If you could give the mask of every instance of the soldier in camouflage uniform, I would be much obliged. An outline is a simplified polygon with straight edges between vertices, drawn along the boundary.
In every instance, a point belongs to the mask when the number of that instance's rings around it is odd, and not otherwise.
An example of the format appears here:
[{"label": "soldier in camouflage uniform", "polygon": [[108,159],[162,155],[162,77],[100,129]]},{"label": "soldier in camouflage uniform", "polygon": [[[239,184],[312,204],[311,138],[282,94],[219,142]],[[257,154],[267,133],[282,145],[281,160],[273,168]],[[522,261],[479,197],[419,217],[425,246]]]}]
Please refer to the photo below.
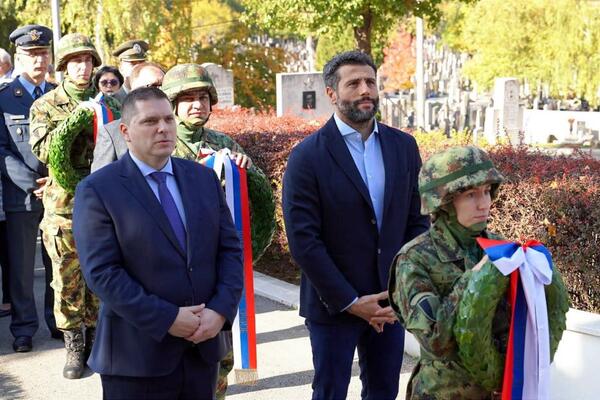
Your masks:
[{"label": "soldier in camouflage uniform", "polygon": [[[419,188],[421,199],[421,214],[431,214],[434,222],[430,229],[405,245],[396,256],[390,273],[389,294],[390,301],[400,321],[416,338],[420,345],[420,359],[411,376],[405,399],[476,400],[495,398],[494,394],[477,385],[461,365],[453,330],[457,306],[469,281],[488,260],[474,239],[481,236],[499,239],[486,230],[490,206],[503,179],[485,152],[474,146],[452,148],[432,156],[422,167],[419,178]],[[506,302],[502,302],[494,321],[494,332],[500,336],[498,347],[500,351],[505,352],[506,333],[508,329],[508,312]]]},{"label": "soldier in camouflage uniform", "polygon": [[204,68],[196,64],[182,64],[174,67],[166,73],[161,89],[166,93],[173,105],[177,121],[177,130],[178,140],[174,154],[177,157],[198,161],[204,156],[199,149],[217,151],[224,148],[228,148],[233,152],[238,165],[245,167],[250,167],[250,160],[245,154],[243,148],[227,135],[204,127],[210,115],[212,108],[218,101],[217,93],[211,78]]},{"label": "soldier in camouflage uniform", "polygon": [[[227,135],[204,127],[210,115],[212,108],[218,101],[217,93],[212,80],[204,68],[196,64],[182,64],[172,68],[165,75],[161,89],[166,93],[173,105],[177,123],[177,133],[178,139],[173,156],[201,162],[207,151],[217,151],[228,147],[232,152],[238,166],[254,169],[251,162],[240,145]],[[221,361],[217,386],[217,399],[224,399],[227,387],[227,376],[233,368],[233,350]]]},{"label": "soldier in camouflage uniform", "polygon": [[[70,379],[79,379],[83,373],[86,357],[91,350],[99,305],[98,299],[87,288],[82,275],[72,233],[72,214],[74,199],[73,195],[59,185],[51,169],[43,198],[45,212],[40,226],[43,232],[43,240],[53,263],[53,277],[52,286],[55,292],[55,301],[54,310],[57,326],[64,334],[67,359],[63,372],[64,377]],[[100,58],[89,38],[81,34],[76,33],[64,36],[58,43],[56,71],[66,71],[65,79],[59,86],[36,101],[31,108],[31,131],[30,142],[33,152],[41,162],[48,164],[49,149],[57,128],[70,123],[70,117],[79,103],[94,97],[95,92],[91,82],[92,69],[102,64]],[[72,145],[70,157],[71,163],[76,170],[89,173],[94,145],[92,133],[86,131],[77,136]],[[107,97],[106,104],[116,112],[120,106],[112,99]],[[85,345],[82,328],[85,327]]]}]

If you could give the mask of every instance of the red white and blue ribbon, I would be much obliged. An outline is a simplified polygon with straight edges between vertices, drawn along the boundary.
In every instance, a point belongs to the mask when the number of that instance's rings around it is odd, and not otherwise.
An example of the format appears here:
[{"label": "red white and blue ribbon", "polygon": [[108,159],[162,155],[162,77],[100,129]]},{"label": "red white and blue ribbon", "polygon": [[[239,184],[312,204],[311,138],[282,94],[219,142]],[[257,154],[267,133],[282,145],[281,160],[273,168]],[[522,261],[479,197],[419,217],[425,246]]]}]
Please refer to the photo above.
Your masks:
[{"label": "red white and blue ribbon", "polygon": [[110,108],[106,105],[105,100],[105,96],[101,91],[95,98],[81,103],[82,106],[87,106],[94,111],[93,128],[93,137],[95,143],[98,133],[103,127],[103,126],[115,120],[114,115]]},{"label": "red white and blue ribbon", "polygon": [[234,357],[234,367],[236,371],[236,383],[251,383],[257,381],[257,355],[255,313],[252,260],[252,246],[250,226],[250,212],[246,169],[238,167],[231,158],[229,149],[223,149],[205,158],[205,165],[214,170],[220,179],[224,172],[225,180],[225,196],[234,222],[242,241],[243,249],[244,287],[237,315],[232,326]]},{"label": "red white and blue ribbon", "polygon": [[534,399],[549,400],[550,378],[550,355],[549,332],[547,309],[544,287],[552,282],[552,260],[550,252],[539,241],[528,241],[523,244],[508,241],[477,238],[478,242],[493,263],[504,276],[510,275],[509,300],[512,312],[502,391],[502,400]]}]

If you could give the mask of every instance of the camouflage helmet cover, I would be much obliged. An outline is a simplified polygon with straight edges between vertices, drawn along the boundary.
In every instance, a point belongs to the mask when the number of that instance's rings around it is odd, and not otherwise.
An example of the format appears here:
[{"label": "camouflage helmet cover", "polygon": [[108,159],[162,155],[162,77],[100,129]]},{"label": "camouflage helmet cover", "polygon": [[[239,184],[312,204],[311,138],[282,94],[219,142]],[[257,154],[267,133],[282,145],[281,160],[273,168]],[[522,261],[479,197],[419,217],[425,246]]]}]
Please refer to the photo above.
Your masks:
[{"label": "camouflage helmet cover", "polygon": [[475,146],[465,146],[463,147],[453,147],[432,155],[422,166],[419,176],[419,190],[421,198],[421,213],[425,215],[434,213],[443,205],[451,201],[454,194],[461,190],[486,184],[492,184],[492,198],[494,198],[499,185],[504,179],[494,165],[486,152]]},{"label": "camouflage helmet cover", "polygon": [[85,35],[78,33],[74,33],[63,36],[58,42],[56,71],[64,71],[69,57],[75,55],[89,52],[92,57],[94,67],[97,67],[101,65],[101,60],[99,55],[90,39]]},{"label": "camouflage helmet cover", "polygon": [[206,69],[197,64],[181,64],[173,67],[165,74],[161,88],[167,95],[172,103],[180,93],[194,89],[206,89],[209,93],[211,105],[215,105],[218,101],[216,89]]}]

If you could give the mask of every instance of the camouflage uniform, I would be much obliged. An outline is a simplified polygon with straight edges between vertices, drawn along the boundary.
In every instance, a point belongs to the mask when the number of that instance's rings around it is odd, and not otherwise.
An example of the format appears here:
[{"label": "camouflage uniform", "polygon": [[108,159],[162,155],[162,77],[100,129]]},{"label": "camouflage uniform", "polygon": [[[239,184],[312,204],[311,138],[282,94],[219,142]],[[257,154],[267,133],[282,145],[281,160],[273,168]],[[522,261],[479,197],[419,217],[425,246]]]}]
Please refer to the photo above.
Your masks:
[{"label": "camouflage uniform", "polygon": [[[81,333],[81,325],[92,329],[96,324],[99,301],[86,286],[81,271],[72,231],[72,216],[74,201],[74,195],[68,192],[57,183],[50,168],[49,177],[43,196],[44,216],[40,227],[43,232],[43,240],[53,264],[53,277],[52,286],[55,292],[55,304],[54,311],[58,328],[64,331]],[[86,100],[95,94],[93,89],[84,92],[83,97],[80,93],[77,99],[72,93],[72,84],[68,76],[58,87],[34,102],[30,112],[31,124],[30,142],[33,152],[41,162],[48,163],[50,145],[56,130],[62,123],[69,123],[69,117],[85,95]],[[71,34],[63,37],[59,45],[57,70],[64,70],[69,56],[86,52],[92,53],[94,67],[100,65],[100,59],[87,37],[79,34]],[[92,133],[86,131],[75,138],[71,150],[71,163],[75,169],[89,173],[93,152],[94,142]],[[114,110],[118,110],[118,103],[107,97],[107,105]],[[65,342],[69,351],[68,340]]]},{"label": "camouflage uniform", "polygon": [[[474,147],[451,148],[432,157],[422,166],[419,181],[423,214],[433,214],[436,219],[430,230],[422,234],[404,246],[393,261],[390,275],[389,296],[393,307],[400,321],[418,340],[421,350],[420,359],[411,376],[406,395],[406,399],[428,399],[451,400],[486,399],[493,398],[492,394],[476,384],[465,369],[461,366],[453,329],[458,304],[469,281],[475,273],[472,269],[484,255],[473,239],[456,234],[456,220],[451,217],[452,212],[446,212],[454,194],[461,190],[485,184],[492,184],[492,197],[503,179],[485,153]],[[502,302],[494,321],[494,331],[498,333],[500,351],[505,343],[508,326],[508,312],[506,302]],[[478,235],[493,238],[499,238],[488,232],[480,230]]]},{"label": "camouflage uniform", "polygon": [[[178,138],[173,156],[195,161],[199,161],[201,157],[199,157],[200,149],[210,149],[216,151],[220,150],[224,148],[229,148],[232,152],[245,154],[243,148],[236,142],[224,133],[219,132],[203,127],[198,128],[194,133],[178,118],[177,134]],[[188,136],[193,136],[192,142],[182,139]]]},{"label": "camouflage uniform", "polygon": [[[199,162],[202,157],[199,149],[210,149],[216,152],[226,147],[233,152],[245,154],[243,148],[227,135],[204,127],[206,120],[200,124],[190,125],[177,116],[177,141],[173,156]],[[218,101],[216,90],[211,79],[204,68],[196,64],[183,64],[174,67],[166,73],[161,89],[166,93],[176,110],[176,99],[179,94],[185,91],[195,89],[206,89],[209,94],[211,106],[215,105]],[[220,362],[216,393],[217,400],[225,400],[228,383],[227,377],[234,365],[233,349]]]}]

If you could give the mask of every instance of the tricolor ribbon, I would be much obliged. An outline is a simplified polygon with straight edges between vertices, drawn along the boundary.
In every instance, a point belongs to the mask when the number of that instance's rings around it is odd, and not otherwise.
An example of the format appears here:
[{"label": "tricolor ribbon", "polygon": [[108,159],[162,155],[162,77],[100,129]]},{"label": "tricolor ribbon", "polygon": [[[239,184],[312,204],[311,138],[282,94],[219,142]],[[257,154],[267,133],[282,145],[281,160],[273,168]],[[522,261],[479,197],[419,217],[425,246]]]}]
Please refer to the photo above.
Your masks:
[{"label": "tricolor ribbon", "polygon": [[509,300],[512,312],[502,391],[502,400],[535,399],[549,399],[550,379],[550,352],[547,308],[544,287],[552,282],[552,259],[550,253],[539,241],[528,241],[523,244],[508,241],[477,238],[478,242],[493,263],[504,276],[510,275]]},{"label": "tricolor ribbon", "polygon": [[106,105],[104,93],[100,92],[95,98],[81,103],[81,105],[90,107],[94,111],[93,124],[93,134],[94,142],[96,142],[97,136],[103,126],[114,120],[114,115],[110,108]]},{"label": "tricolor ribbon", "polygon": [[[250,212],[246,169],[238,167],[231,158],[229,149],[223,149],[205,158],[205,165],[214,170],[220,179],[224,171],[225,180],[225,197],[235,225],[242,240],[243,253],[244,286],[238,311],[232,327],[234,356],[234,366],[236,374],[236,383],[253,383],[257,381],[257,354],[254,297],[252,259],[252,246],[250,226]],[[207,154],[201,151],[201,155]]]}]

